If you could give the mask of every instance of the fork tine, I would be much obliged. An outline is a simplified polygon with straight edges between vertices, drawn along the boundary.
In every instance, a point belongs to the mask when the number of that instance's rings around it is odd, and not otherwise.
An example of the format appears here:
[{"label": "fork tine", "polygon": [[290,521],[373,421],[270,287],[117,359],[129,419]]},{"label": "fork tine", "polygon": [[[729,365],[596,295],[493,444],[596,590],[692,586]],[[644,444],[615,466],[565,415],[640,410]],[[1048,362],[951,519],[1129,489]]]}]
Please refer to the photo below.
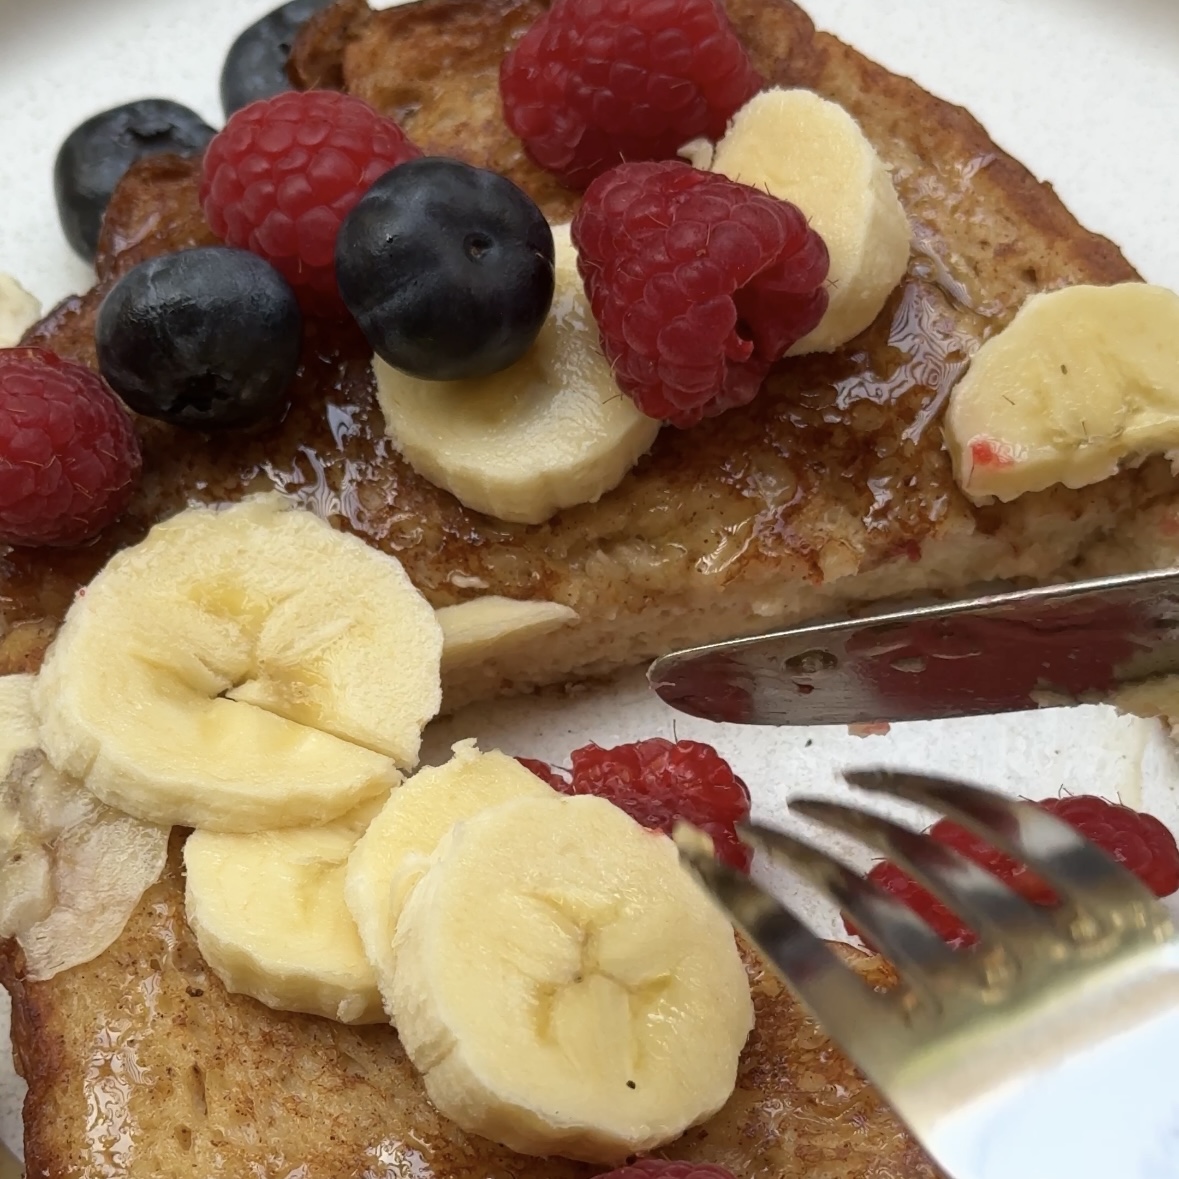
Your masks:
[{"label": "fork tine", "polygon": [[825,800],[805,798],[792,801],[790,809],[856,837],[876,849],[933,894],[980,935],[999,941],[1008,939],[1013,933],[1034,930],[1047,937],[1052,933],[1051,923],[1043,912],[1022,899],[996,877],[947,846],[882,817]]},{"label": "fork tine", "polygon": [[959,969],[962,960],[907,906],[824,851],[781,831],[753,824],[744,824],[741,833],[748,841],[774,855],[780,855],[830,897],[854,922],[876,950],[891,961],[905,983],[921,990],[928,1001],[936,1003],[934,978],[947,968]]},{"label": "fork tine", "polygon": [[1026,865],[1053,885],[1063,901],[1074,906],[1092,904],[1138,906],[1155,903],[1153,896],[1136,877],[1067,824],[1029,802],[1017,800],[959,781],[933,776],[878,770],[845,772],[847,782],[862,789],[900,797],[940,811]]},{"label": "fork tine", "polygon": [[735,924],[747,937],[832,1039],[850,1052],[863,1045],[862,1028],[875,1019],[880,1027],[897,1021],[896,1006],[887,996],[881,995],[839,958],[833,949],[755,882],[706,853],[677,839],[681,859]]}]

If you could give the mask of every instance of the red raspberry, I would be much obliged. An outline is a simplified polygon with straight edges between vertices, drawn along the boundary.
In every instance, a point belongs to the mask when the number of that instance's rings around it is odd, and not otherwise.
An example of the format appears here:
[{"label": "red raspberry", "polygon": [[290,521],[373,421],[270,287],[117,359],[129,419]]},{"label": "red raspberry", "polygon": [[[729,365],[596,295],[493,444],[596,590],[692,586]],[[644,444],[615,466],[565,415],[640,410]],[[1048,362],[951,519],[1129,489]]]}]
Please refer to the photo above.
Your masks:
[{"label": "red raspberry", "polygon": [[599,1176],[596,1179],[735,1179],[731,1171],[718,1165],[648,1158]]},{"label": "red raspberry", "polygon": [[[1179,846],[1169,829],[1155,817],[1097,797],[1080,795],[1051,799],[1041,803],[1045,810],[1073,827],[1099,846],[1135,875],[1158,897],[1165,897],[1179,890]],[[1023,889],[1031,899],[1041,899],[1028,889]],[[1048,904],[1056,900],[1049,891]]]},{"label": "red raspberry", "polygon": [[[1129,869],[1160,898],[1179,890],[1179,846],[1171,833],[1157,818],[1095,796],[1071,796],[1040,801],[1037,805],[1072,826]],[[1035,904],[1052,905],[1058,900],[1049,885],[1023,865],[951,821],[941,819],[928,833],[994,874],[1020,894]],[[879,863],[872,868],[868,878],[900,899],[922,916],[948,944],[956,948],[972,945],[978,937],[948,909],[891,863]],[[849,933],[858,933],[852,924],[844,921]]]},{"label": "red raspberry", "polygon": [[720,139],[730,118],[764,86],[717,0],[555,0],[501,64],[500,84],[505,120],[537,165],[555,174],[567,187],[582,189],[601,172],[619,162],[673,158],[681,146],[696,138]]},{"label": "red raspberry", "polygon": [[572,239],[579,253],[579,267],[599,330],[602,346],[620,387],[645,414],[683,428],[754,399],[772,364],[820,322],[829,301],[825,284],[829,263],[826,245],[797,208],[752,188],[678,162],[623,164],[593,182],[572,224]]},{"label": "red raspberry", "polygon": [[515,759],[525,768],[544,781],[554,789],[569,793],[569,782],[564,773],[548,763],[533,758],[519,757]]},{"label": "red raspberry", "polygon": [[89,540],[120,515],[129,502],[141,469],[141,451],[129,414],[94,372],[37,347],[0,350],[0,543],[35,546],[69,546]]},{"label": "red raspberry", "polygon": [[556,789],[570,795],[592,794],[608,799],[643,826],[670,834],[677,819],[683,819],[704,831],[712,838],[718,857],[739,870],[748,871],[753,853],[736,835],[735,825],[749,818],[751,797],[745,784],[710,745],[686,740],[673,743],[659,737],[607,749],[591,744],[573,751],[571,779],[546,763],[520,758],[521,763]]},{"label": "red raspberry", "polygon": [[[973,944],[977,939],[974,932],[962,924],[959,918],[932,895],[890,862],[876,863],[868,874],[869,879],[907,905],[923,918],[942,939],[953,948],[962,948]],[[849,934],[867,941],[854,924],[845,918],[843,923]]]},{"label": "red raspberry", "polygon": [[334,261],[336,237],[343,220],[372,184],[389,169],[421,154],[394,121],[384,117],[362,101],[340,93],[316,90],[284,93],[240,108],[208,146],[203,161],[200,201],[212,231],[230,245],[251,250],[269,261],[291,285],[307,313],[342,318],[346,312],[336,284]]}]

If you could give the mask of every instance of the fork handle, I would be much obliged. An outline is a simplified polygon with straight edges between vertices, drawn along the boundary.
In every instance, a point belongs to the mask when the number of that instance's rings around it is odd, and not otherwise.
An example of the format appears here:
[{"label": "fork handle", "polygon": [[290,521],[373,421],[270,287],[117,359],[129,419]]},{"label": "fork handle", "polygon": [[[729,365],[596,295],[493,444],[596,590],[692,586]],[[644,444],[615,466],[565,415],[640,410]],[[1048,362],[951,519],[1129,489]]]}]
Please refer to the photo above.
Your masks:
[{"label": "fork handle", "polygon": [[928,1140],[931,1152],[956,1179],[1179,1179],[1179,1085],[1174,1077],[1179,1060],[1179,1008],[1172,1008],[1120,1035],[1093,1045],[1088,1051],[1056,1068],[1029,1075],[1026,1082],[1006,1088],[944,1123]]}]

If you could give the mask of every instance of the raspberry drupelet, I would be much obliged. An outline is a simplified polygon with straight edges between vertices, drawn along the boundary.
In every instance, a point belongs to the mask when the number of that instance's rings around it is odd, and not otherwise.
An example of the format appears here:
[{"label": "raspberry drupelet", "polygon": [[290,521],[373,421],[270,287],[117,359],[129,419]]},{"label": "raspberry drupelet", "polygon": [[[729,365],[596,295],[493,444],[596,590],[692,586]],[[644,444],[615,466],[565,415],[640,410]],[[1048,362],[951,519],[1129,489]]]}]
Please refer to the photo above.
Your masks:
[{"label": "raspberry drupelet", "polygon": [[592,183],[570,229],[604,352],[620,387],[644,414],[683,428],[750,401],[757,395],[771,366],[820,322],[827,308],[829,258],[826,246],[798,208],[757,190],[676,161],[619,165]]},{"label": "raspberry drupelet", "polygon": [[0,350],[0,543],[29,546],[71,546],[88,541],[118,517],[126,507],[136,487],[141,468],[141,452],[130,416],[103,381],[91,370],[38,347]]},{"label": "raspberry drupelet", "polygon": [[345,217],[380,176],[399,164],[422,154],[394,121],[383,116],[361,100],[333,91],[288,92],[249,105],[236,112],[208,147],[203,161],[200,197],[203,211],[214,233],[229,245],[251,250],[269,261],[293,288],[305,313],[341,319],[347,314],[337,286],[334,259],[337,234]]},{"label": "raspberry drupelet", "polygon": [[599,174],[620,162],[673,158],[681,147],[699,136],[717,140],[732,116],[764,86],[718,0],[556,0],[504,59],[499,77],[506,124],[523,142],[530,159],[571,188],[582,189]]}]

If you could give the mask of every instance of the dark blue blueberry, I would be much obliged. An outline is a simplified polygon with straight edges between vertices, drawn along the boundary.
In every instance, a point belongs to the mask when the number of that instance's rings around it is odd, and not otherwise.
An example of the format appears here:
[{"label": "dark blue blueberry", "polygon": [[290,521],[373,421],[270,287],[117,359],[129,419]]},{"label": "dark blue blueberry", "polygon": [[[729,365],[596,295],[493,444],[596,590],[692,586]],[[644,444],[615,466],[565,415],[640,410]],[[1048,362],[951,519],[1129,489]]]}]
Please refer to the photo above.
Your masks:
[{"label": "dark blue blueberry", "polygon": [[237,110],[256,100],[267,98],[292,88],[286,69],[292,46],[301,26],[317,12],[327,6],[330,0],[291,0],[242,32],[231,46],[222,69],[220,84],[221,101],[227,118]]},{"label": "dark blue blueberry", "polygon": [[266,261],[249,252],[223,247],[203,247],[153,258],[132,268],[105,297],[97,317],[96,338],[99,369],[109,384],[134,412],[180,426],[203,430],[248,427],[278,416],[287,404],[300,353],[301,319],[295,296],[283,278]]},{"label": "dark blue blueberry", "polygon": [[164,153],[192,155],[202,152],[216,132],[193,111],[182,105],[165,99],[147,99],[130,103],[95,115],[76,128],[63,143],[55,161],[54,182],[58,214],[65,236],[73,249],[89,262],[95,258],[102,219],[115,187],[131,165],[142,157]]},{"label": "dark blue blueberry", "polygon": [[510,366],[531,347],[548,313],[554,292],[554,247],[551,229],[539,208],[521,189],[500,175],[447,158],[427,157],[400,164],[380,178],[346,218],[337,238],[336,269],[341,294],[375,352],[393,367],[422,379],[449,380],[486,376]]}]

